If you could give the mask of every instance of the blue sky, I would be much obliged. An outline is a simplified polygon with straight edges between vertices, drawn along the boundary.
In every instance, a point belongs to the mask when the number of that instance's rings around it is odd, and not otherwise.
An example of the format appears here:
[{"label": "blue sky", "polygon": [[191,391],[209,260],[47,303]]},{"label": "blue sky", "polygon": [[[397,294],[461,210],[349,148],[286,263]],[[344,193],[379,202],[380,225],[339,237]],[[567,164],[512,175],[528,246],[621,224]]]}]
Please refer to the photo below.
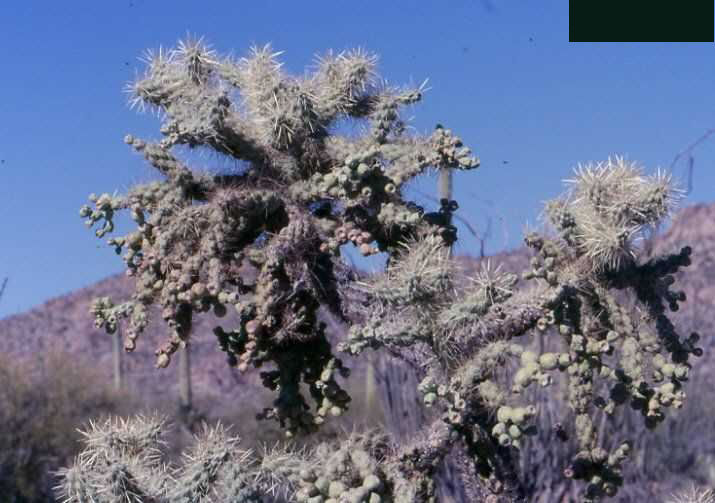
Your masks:
[{"label": "blue sky", "polygon": [[[290,72],[301,73],[317,53],[360,46],[380,54],[380,73],[392,83],[419,83],[428,77],[431,90],[414,110],[413,127],[427,133],[439,122],[456,131],[483,161],[480,170],[456,174],[454,195],[461,205],[460,214],[481,231],[491,217],[492,233],[486,244],[487,253],[519,245],[525,223],[535,223],[543,201],[558,194],[575,164],[619,154],[643,163],[647,170],[669,166],[675,154],[715,124],[715,46],[711,44],[568,44],[568,4],[566,0],[376,1],[245,2],[235,1],[186,1],[132,0],[55,2],[31,1],[1,3],[0,18],[0,277],[11,277],[0,305],[0,317],[19,312],[122,270],[122,260],[83,226],[77,212],[90,192],[120,191],[154,176],[148,166],[121,141],[128,132],[147,139],[159,137],[157,119],[128,110],[123,87],[143,67],[137,58],[146,48],[171,47],[187,33],[204,36],[220,53],[244,54],[250,45],[272,42]],[[712,202],[715,197],[715,137],[695,150],[695,186],[686,203]],[[458,253],[478,253],[478,243],[462,226]],[[414,189],[433,194],[437,180],[426,178]],[[425,200],[413,190],[417,202]]]}]

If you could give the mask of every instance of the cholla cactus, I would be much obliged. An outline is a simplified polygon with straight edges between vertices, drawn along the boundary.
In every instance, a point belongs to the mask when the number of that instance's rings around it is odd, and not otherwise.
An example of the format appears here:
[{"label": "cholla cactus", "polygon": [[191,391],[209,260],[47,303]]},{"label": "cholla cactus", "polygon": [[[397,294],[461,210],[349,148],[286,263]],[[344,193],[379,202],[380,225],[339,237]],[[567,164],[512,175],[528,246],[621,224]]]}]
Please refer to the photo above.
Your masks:
[{"label": "cholla cactus", "polygon": [[[152,144],[128,135],[125,140],[165,177],[162,181],[134,187],[126,196],[90,196],[95,208],[85,206],[79,211],[100,238],[113,230],[114,212],[128,209],[138,228],[126,235],[108,241],[124,257],[129,275],[137,278],[134,296],[120,305],[101,298],[92,307],[98,325],[112,332],[121,318],[130,318],[125,347],[130,352],[147,323],[147,307],[158,303],[172,333],[157,351],[157,366],[166,367],[177,348],[189,343],[192,316],[211,310],[220,317],[233,307],[241,317],[238,326],[214,328],[220,347],[241,370],[273,363],[274,369],[262,373],[264,384],[279,395],[262,416],[277,419],[288,433],[312,431],[330,415],[342,414],[351,399],[336,380],[348,374],[316,316],[321,304],[347,322],[364,305],[362,322],[352,324],[349,336],[336,349],[356,355],[367,349],[386,349],[420,363],[424,401],[444,413],[406,446],[353,438],[332,450],[314,452],[318,469],[291,455],[277,455],[261,473],[283,473],[296,485],[295,500],[312,502],[363,501],[433,502],[435,470],[453,449],[461,449],[492,492],[517,500],[526,497],[514,470],[518,450],[538,410],[520,400],[520,393],[535,383],[547,387],[556,371],[567,376],[579,448],[566,475],[586,482],[585,502],[614,494],[622,483],[620,468],[630,449],[626,440],[610,453],[601,448],[592,417],[600,409],[609,414],[626,403],[642,412],[648,428],[662,421],[668,408],[682,405],[691,354],[700,355],[697,333],[683,339],[666,316],[665,304],[675,311],[685,294],[670,289],[675,271],[689,264],[690,248],[640,264],[634,251],[639,231],[669,215],[678,194],[668,176],[645,177],[636,166],[619,159],[579,169],[568,194],[547,204],[547,213],[560,234],[553,239],[530,233],[525,243],[537,252],[523,278],[534,288],[516,288],[519,278],[487,263],[466,285],[448,251],[457,236],[449,217],[457,203],[442,199],[440,211],[429,213],[402,198],[402,186],[427,169],[473,169],[479,163],[452,132],[439,125],[430,136],[409,135],[399,110],[421,99],[421,89],[401,90],[379,83],[375,56],[359,50],[319,57],[315,72],[302,78],[285,75],[271,46],[255,48],[243,60],[222,59],[201,41],[186,41],[172,51],[149,54],[147,75],[131,86],[135,105],[157,108],[163,115],[163,140]],[[174,146],[205,147],[245,163],[243,171],[215,175],[191,170],[171,152]],[[209,472],[184,471],[170,497],[199,501],[226,460],[220,448],[207,447],[190,459],[210,457]],[[390,254],[385,275],[359,282],[339,261],[340,247],[351,244],[367,255],[381,251]],[[524,350],[519,337],[551,330],[562,343],[561,351],[538,354]],[[66,476],[66,485],[86,492],[99,485],[82,467],[95,470],[81,460]],[[336,122],[346,117],[363,122],[366,134],[351,138],[333,133]],[[133,492],[132,464],[112,465],[114,486]],[[638,310],[629,310],[616,296],[616,289],[634,292]],[[300,382],[307,384],[315,409],[301,396]],[[608,395],[596,395],[598,381],[607,383]],[[255,282],[238,273],[254,267]],[[506,376],[509,360],[517,363],[515,374]]]},{"label": "cholla cactus", "polygon": [[139,416],[128,420],[110,418],[92,424],[83,433],[85,447],[72,466],[58,471],[62,482],[55,488],[63,503],[133,503],[213,502],[260,503],[294,501],[301,503],[336,503],[345,501],[359,503],[406,503],[415,500],[415,495],[395,461],[395,447],[386,436],[377,432],[353,433],[339,443],[320,443],[312,450],[284,448],[265,449],[260,453],[241,449],[239,437],[231,437],[223,426],[205,427],[196,437],[194,445],[185,455],[182,466],[171,466],[162,462],[165,443],[161,438],[166,431],[165,419],[157,416]]},{"label": "cholla cactus", "polygon": [[[113,333],[120,318],[130,318],[124,347],[131,352],[147,323],[147,307],[158,303],[172,334],[156,352],[158,367],[168,366],[172,353],[189,342],[192,316],[211,310],[219,316],[234,308],[241,317],[237,327],[216,327],[215,334],[230,363],[243,370],[273,362],[277,369],[262,373],[264,384],[280,394],[272,407],[267,408],[263,416],[276,419],[291,432],[314,429],[329,414],[342,414],[350,399],[335,378],[349,372],[333,354],[316,313],[321,304],[343,319],[342,285],[348,278],[340,259],[339,247],[350,242],[366,255],[400,249],[402,240],[420,233],[435,234],[448,243],[457,238],[453,227],[401,198],[401,186],[428,168],[472,169],[479,163],[450,131],[439,127],[429,136],[408,135],[399,110],[421,99],[421,89],[398,89],[382,84],[375,71],[376,57],[360,50],[322,56],[313,75],[298,78],[285,74],[270,46],[255,48],[242,60],[221,59],[200,40],[188,40],[172,51],[147,54],[148,73],[130,87],[133,104],[155,108],[163,114],[162,141],[152,144],[129,135],[124,139],[165,177],[162,181],[136,186],[125,196],[89,196],[95,207],[83,206],[80,212],[90,227],[98,223],[97,237],[112,233],[114,213],[127,209],[138,227],[127,235],[109,239],[110,246],[123,255],[128,274],[136,278],[136,292],[129,301],[116,305],[109,299],[98,299],[91,308],[98,325]],[[174,146],[207,147],[246,164],[244,171],[218,175],[192,171],[171,152]],[[365,121],[368,131],[357,139],[330,133],[332,127],[345,117]],[[301,381],[306,383],[317,406],[317,416],[299,391]],[[257,280],[247,284],[237,272],[246,267],[255,267]]]},{"label": "cholla cactus", "polygon": [[[642,413],[645,427],[652,428],[663,420],[668,409],[681,407],[685,396],[683,386],[690,372],[689,355],[701,356],[697,333],[681,338],[666,315],[666,305],[676,311],[685,294],[670,290],[676,270],[690,264],[690,247],[684,247],[679,253],[638,264],[632,240],[639,225],[653,225],[670,211],[679,193],[662,174],[648,179],[634,166],[619,159],[582,170],[565,197],[548,203],[547,212],[560,234],[553,239],[530,233],[524,241],[537,252],[530,269],[522,275],[534,287],[516,289],[518,278],[486,265],[466,287],[455,288],[458,271],[439,244],[429,239],[407,243],[407,251],[390,263],[384,276],[359,284],[371,305],[371,316],[362,324],[351,327],[349,340],[340,343],[340,348],[357,355],[367,348],[409,349],[434,358],[421,358],[425,376],[419,387],[427,406],[440,406],[443,417],[429,428],[426,441],[417,446],[418,457],[446,451],[456,443],[468,451],[480,476],[498,481],[497,488],[518,500],[526,496],[513,471],[517,450],[534,428],[530,419],[540,412],[533,406],[518,399],[530,385],[550,386],[554,372],[562,372],[568,380],[568,401],[575,414],[573,429],[579,448],[564,475],[587,482],[583,501],[595,501],[615,494],[622,483],[621,466],[631,450],[627,438],[610,453],[602,448],[592,419],[599,410],[609,414],[626,404]],[[517,342],[522,335],[549,331],[562,341],[560,351],[536,354]],[[633,292],[637,303],[632,310],[617,297],[619,289]],[[516,363],[516,371],[508,375],[509,361]],[[608,392],[602,397],[596,390],[605,388]]]},{"label": "cholla cactus", "polygon": [[286,447],[266,449],[258,453],[240,448],[240,438],[230,436],[225,428],[219,424],[213,427],[204,426],[179,467],[162,462],[165,444],[162,438],[168,429],[164,418],[157,416],[138,416],[127,420],[108,418],[99,422],[92,422],[83,433],[85,449],[77,456],[73,465],[58,472],[61,480],[55,489],[62,503],[133,503],[205,502],[272,503],[291,501],[302,503],[407,503],[425,499],[425,487],[430,486],[427,479],[417,482],[406,477],[399,449],[385,435],[378,432],[353,433],[335,442],[324,442],[309,450]]},{"label": "cholla cactus", "polygon": [[644,230],[656,224],[671,212],[680,194],[679,190],[672,186],[670,175],[661,172],[646,178],[635,164],[617,157],[595,165],[579,166],[576,171],[576,177],[567,181],[572,185],[572,189],[564,199],[551,201],[547,206],[547,212],[552,222],[561,232],[564,239],[580,253],[588,257],[595,271],[616,270],[632,262],[636,255],[636,241],[641,240]]},{"label": "cholla cactus", "polygon": [[185,454],[183,466],[169,466],[162,462],[164,443],[162,436],[166,430],[165,419],[156,416],[146,417],[140,416],[127,420],[107,419],[99,423],[91,423],[89,428],[83,432],[85,448],[76,459],[73,466],[59,471],[63,481],[55,488],[64,503],[121,503],[131,502],[142,503],[222,501],[249,503],[276,501],[293,495],[300,472],[312,469],[312,461],[300,452],[284,451],[279,459],[281,463],[272,462],[276,469],[270,479],[264,477],[265,465],[271,456],[257,457],[252,451],[240,449],[240,438],[230,436],[220,424],[211,428],[204,425],[204,431],[196,436],[193,448]]}]

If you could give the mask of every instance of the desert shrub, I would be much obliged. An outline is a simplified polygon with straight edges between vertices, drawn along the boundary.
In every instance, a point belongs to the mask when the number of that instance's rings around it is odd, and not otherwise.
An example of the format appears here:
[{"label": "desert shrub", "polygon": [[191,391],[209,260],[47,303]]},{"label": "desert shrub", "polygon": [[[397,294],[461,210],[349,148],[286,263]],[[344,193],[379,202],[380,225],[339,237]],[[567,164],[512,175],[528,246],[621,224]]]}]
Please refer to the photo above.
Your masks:
[{"label": "desert shrub", "polygon": [[102,385],[107,380],[86,362],[57,348],[45,350],[41,356],[33,358],[4,354],[0,356],[0,429],[3,433],[0,437],[0,493],[2,501],[10,503],[54,501],[53,487],[56,482],[53,471],[68,463],[80,448],[78,427],[90,418],[105,414],[124,414],[135,412],[134,401],[127,395],[115,392],[109,385]]},{"label": "desert shrub", "polygon": [[[276,469],[298,484],[290,496],[298,501],[333,502],[346,495],[350,501],[435,501],[437,475],[448,456],[458,460],[463,487],[490,491],[489,501],[526,499],[530,488],[519,476],[519,452],[538,424],[539,411],[527,394],[535,386],[549,387],[561,374],[567,382],[569,461],[563,475],[584,482],[582,501],[596,501],[615,494],[624,483],[623,468],[635,443],[599,420],[629,406],[637,412],[641,431],[659,426],[669,411],[683,406],[692,357],[702,355],[697,332],[682,336],[667,316],[685,301],[685,294],[673,288],[676,272],[690,264],[691,248],[645,260],[638,259],[638,239],[670,214],[679,196],[668,174],[646,175],[637,164],[617,158],[579,168],[564,194],[546,203],[545,217],[555,230],[553,237],[530,232],[524,240],[535,256],[521,277],[487,264],[466,282],[448,250],[458,236],[449,219],[458,203],[444,199],[432,213],[402,197],[405,184],[429,169],[474,169],[480,164],[452,131],[438,124],[431,134],[411,133],[400,112],[421,99],[423,89],[400,89],[386,85],[376,74],[376,56],[360,50],[321,56],[312,75],[287,76],[270,46],[255,48],[243,59],[221,58],[200,40],[188,40],[172,51],[148,54],[148,73],[130,86],[135,104],[160,111],[162,140],[151,143],[129,135],[124,140],[162,174],[162,180],[136,186],[125,195],[93,195],[79,213],[100,238],[114,231],[114,214],[127,209],[137,227],[128,234],[108,239],[136,281],[133,296],[119,303],[104,297],[91,305],[97,325],[112,333],[126,319],[125,350],[132,351],[148,323],[148,307],[158,304],[170,333],[156,352],[156,367],[165,368],[177,350],[191,343],[193,318],[211,310],[220,317],[233,308],[241,315],[238,323],[213,329],[219,346],[242,372],[261,367],[262,384],[276,396],[259,417],[277,422],[288,436],[309,434],[348,409],[351,397],[343,383],[350,373],[340,353],[359,357],[367,350],[387,351],[416,368],[422,401],[434,410],[429,421],[405,441],[348,438],[334,448],[316,448],[308,457],[322,461],[320,473],[306,472],[289,452]],[[210,496],[215,464],[169,487],[156,486],[156,478],[140,476],[150,453],[133,452],[99,464],[77,460],[63,486],[71,501],[80,501],[83,491],[105,491],[110,502],[149,490],[160,499],[190,489],[194,502]],[[192,170],[179,158],[180,147],[207,149],[236,161],[239,169],[220,173]],[[384,274],[360,279],[341,261],[341,247],[353,245],[365,256],[383,252],[389,256]],[[318,315],[320,306],[351,325],[347,338],[334,345]],[[553,334],[556,350],[532,351],[524,341],[547,331]],[[338,127],[346,118],[365,126],[359,135],[341,135]],[[262,494],[260,478],[236,475],[250,494]],[[255,280],[246,281],[239,271],[252,268]],[[621,293],[633,299],[632,305],[620,302]]]}]

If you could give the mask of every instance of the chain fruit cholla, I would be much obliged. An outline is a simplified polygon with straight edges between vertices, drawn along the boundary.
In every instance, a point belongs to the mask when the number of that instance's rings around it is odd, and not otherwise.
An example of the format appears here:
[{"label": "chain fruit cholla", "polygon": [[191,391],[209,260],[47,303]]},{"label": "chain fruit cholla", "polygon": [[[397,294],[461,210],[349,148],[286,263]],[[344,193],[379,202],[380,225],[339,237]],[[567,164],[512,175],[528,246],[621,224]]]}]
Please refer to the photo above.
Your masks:
[{"label": "chain fruit cholla", "polygon": [[[457,236],[449,218],[457,203],[443,199],[440,210],[430,213],[403,198],[403,185],[428,169],[475,169],[479,163],[451,130],[438,125],[429,136],[409,133],[400,111],[421,99],[421,89],[400,89],[386,85],[375,72],[376,57],[360,49],[318,57],[313,73],[300,77],[286,75],[270,46],[255,48],[243,59],[221,58],[200,40],[188,40],[169,52],[149,53],[147,74],[131,86],[134,105],[157,109],[163,118],[162,140],[153,144],[130,135],[124,140],[163,175],[162,181],[136,186],[123,196],[97,195],[79,211],[100,238],[113,230],[113,215],[128,209],[137,229],[108,241],[122,256],[137,285],[132,298],[116,306],[109,298],[97,299],[92,308],[98,324],[113,332],[120,318],[129,318],[124,348],[131,352],[147,323],[147,307],[158,304],[171,333],[156,353],[159,368],[169,365],[172,353],[189,342],[192,317],[211,310],[220,318],[231,308],[239,313],[238,325],[213,330],[230,363],[244,369],[272,364],[261,376],[278,397],[262,416],[278,420],[289,434],[314,431],[328,416],[344,413],[351,399],[336,378],[349,376],[335,349],[357,355],[367,348],[389,350],[420,359],[424,402],[445,412],[410,443],[398,447],[385,438],[351,438],[332,449],[275,457],[274,466],[297,501],[434,501],[434,472],[451,450],[463,450],[473,467],[462,475],[483,478],[492,492],[517,501],[526,497],[515,475],[515,459],[537,409],[519,400],[520,393],[535,382],[548,387],[555,372],[565,372],[579,446],[566,475],[586,481],[586,501],[614,494],[621,483],[620,467],[630,451],[627,441],[610,453],[601,448],[591,419],[598,409],[610,414],[624,403],[641,410],[648,428],[662,420],[667,409],[682,404],[690,354],[700,354],[695,333],[683,339],[666,316],[665,305],[675,311],[684,294],[670,289],[675,271],[689,264],[690,248],[640,264],[635,243],[641,232],[669,215],[678,195],[667,175],[645,176],[637,166],[618,158],[578,169],[566,196],[547,203],[546,214],[559,233],[553,238],[530,233],[525,243],[537,253],[523,279],[533,287],[517,289],[518,277],[487,265],[465,286],[457,284],[458,267],[447,252]],[[189,169],[172,151],[179,145],[205,148],[238,161],[242,168],[218,175]],[[340,246],[351,244],[366,255],[385,251],[390,257],[384,274],[362,281],[340,261]],[[94,485],[100,472],[121,462],[130,471],[143,465],[119,450],[103,468],[78,461],[72,480],[64,480],[65,497],[72,502],[82,474]],[[351,325],[349,338],[333,348],[316,313],[321,305]],[[535,354],[516,340],[535,331],[552,331],[562,342],[560,351]],[[262,483],[253,468],[240,477],[245,494],[261,499]],[[208,495],[219,472],[241,468],[218,464],[197,494]],[[339,135],[339,124],[349,118],[363,126],[361,135]],[[499,377],[511,358],[519,364],[507,387]],[[617,289],[634,294],[637,312],[617,300]],[[157,502],[177,491],[155,483],[152,490]],[[301,390],[302,382],[315,403],[312,408]],[[249,268],[256,280],[245,280]]]}]

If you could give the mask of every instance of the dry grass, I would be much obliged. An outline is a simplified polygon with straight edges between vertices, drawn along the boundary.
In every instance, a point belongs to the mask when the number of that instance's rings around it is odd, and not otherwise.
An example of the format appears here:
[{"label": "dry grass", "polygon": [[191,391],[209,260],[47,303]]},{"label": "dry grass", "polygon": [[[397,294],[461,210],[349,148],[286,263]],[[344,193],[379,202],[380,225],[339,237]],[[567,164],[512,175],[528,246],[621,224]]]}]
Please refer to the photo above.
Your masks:
[{"label": "dry grass", "polygon": [[3,433],[0,437],[0,493],[4,502],[30,502],[53,501],[51,489],[55,482],[52,471],[67,463],[79,449],[77,427],[91,417],[103,414],[129,413],[135,411],[134,403],[126,394],[114,392],[109,385],[103,385],[95,369],[83,363],[75,356],[53,349],[33,359],[0,354],[0,429]]}]

